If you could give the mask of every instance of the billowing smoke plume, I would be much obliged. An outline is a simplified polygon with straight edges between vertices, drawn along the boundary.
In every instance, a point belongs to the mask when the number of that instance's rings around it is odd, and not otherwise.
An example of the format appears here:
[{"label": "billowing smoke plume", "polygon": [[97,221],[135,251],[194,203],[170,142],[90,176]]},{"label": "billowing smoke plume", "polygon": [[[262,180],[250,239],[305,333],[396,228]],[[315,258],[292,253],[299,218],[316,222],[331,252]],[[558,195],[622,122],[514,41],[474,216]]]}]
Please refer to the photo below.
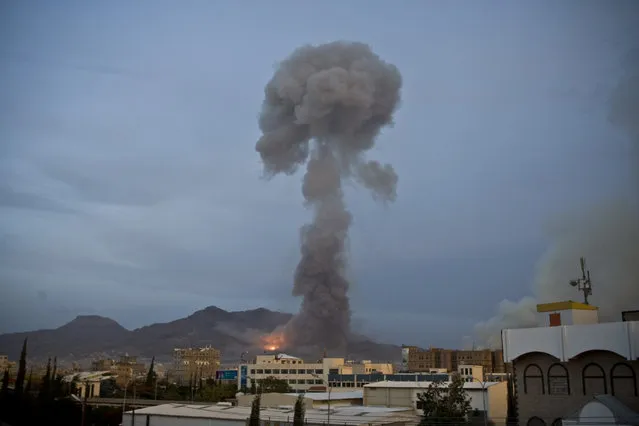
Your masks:
[{"label": "billowing smoke plume", "polygon": [[301,259],[295,272],[293,294],[304,298],[299,313],[285,329],[286,340],[297,345],[320,344],[330,348],[343,344],[350,328],[349,284],[345,276],[347,261],[345,245],[352,218],[343,201],[342,181],[351,177],[371,190],[375,199],[393,202],[398,178],[392,167],[363,159],[363,154],[373,146],[376,137],[383,127],[392,124],[392,116],[399,104],[402,79],[396,67],[383,61],[364,43],[335,42],[318,46],[305,46],[296,50],[281,63],[266,87],[259,124],[263,134],[256,146],[264,164],[265,173],[271,176],[279,173],[292,174],[302,164],[307,164],[302,190],[307,204],[314,212],[313,222],[301,228]]},{"label": "billowing smoke plume", "polygon": [[605,321],[620,321],[621,311],[639,309],[639,210],[637,200],[639,193],[639,64],[635,62],[613,92],[610,101],[610,120],[628,135],[632,144],[630,156],[636,178],[632,183],[636,199],[626,200],[615,200],[597,205],[588,211],[575,212],[558,221],[550,230],[552,244],[539,262],[533,288],[534,297],[526,297],[518,302],[504,301],[500,304],[497,315],[491,319],[476,326],[477,337],[494,348],[501,344],[500,337],[501,329],[535,326],[536,304],[561,300],[582,300],[576,289],[568,285],[569,281],[580,276],[579,257],[585,256],[592,273],[593,294],[589,301],[600,308],[600,320]]}]

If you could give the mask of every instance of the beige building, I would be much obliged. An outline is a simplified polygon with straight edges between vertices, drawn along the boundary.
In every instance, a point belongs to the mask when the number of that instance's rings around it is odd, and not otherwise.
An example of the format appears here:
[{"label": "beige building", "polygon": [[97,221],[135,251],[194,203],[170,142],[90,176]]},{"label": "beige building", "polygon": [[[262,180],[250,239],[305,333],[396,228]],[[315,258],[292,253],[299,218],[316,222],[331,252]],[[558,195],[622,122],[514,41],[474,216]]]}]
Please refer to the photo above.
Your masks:
[{"label": "beige building", "polygon": [[10,363],[7,355],[0,355],[0,373],[4,373],[5,370],[10,369]]},{"label": "beige building", "polygon": [[466,382],[476,382],[480,383],[485,380],[482,366],[474,365],[459,365],[457,369],[457,373],[461,376],[462,380]]},{"label": "beige building", "polygon": [[200,348],[175,348],[173,356],[173,369],[170,377],[179,383],[187,383],[191,380],[206,379],[210,378],[215,379],[216,373],[220,367],[220,351],[214,348],[208,346]]},{"label": "beige building", "polygon": [[[253,363],[244,366],[247,372],[246,387],[250,388],[254,380],[258,387],[260,380],[270,377],[286,381],[294,391],[325,391],[329,374],[369,374],[375,372],[386,374],[393,374],[393,365],[389,363],[374,363],[370,361],[365,361],[361,363],[346,362],[344,358],[324,358],[320,361],[313,363],[309,363],[300,358],[284,354],[271,354],[267,355],[258,355]],[[241,387],[241,373],[238,377],[238,386]],[[241,365],[240,371],[244,370]]]},{"label": "beige building", "polygon": [[[599,323],[597,308],[590,305],[569,301],[537,305],[539,327],[523,329],[507,329],[502,331],[502,337],[505,361],[513,364],[517,416],[520,425],[540,426],[549,425],[561,425],[563,419],[574,415],[597,396],[607,396],[606,400],[616,405],[626,405],[630,410],[639,411],[638,377],[639,373],[639,321]],[[600,420],[609,424],[617,424],[614,418]]]},{"label": "beige building", "polygon": [[[116,383],[120,386],[125,386],[135,378],[135,380],[140,380],[147,374],[146,366],[142,363],[138,362],[136,356],[129,356],[128,354],[120,357],[120,359],[116,362],[111,364],[110,371],[116,374]],[[107,360],[104,364],[108,364]]]},{"label": "beige building", "polygon": [[403,346],[402,351],[403,368],[408,372],[431,372],[437,369],[445,369],[449,372],[457,371],[460,365],[478,365],[483,367],[484,373],[502,373],[506,371],[506,367],[504,363],[503,354],[502,350],[456,350],[437,348],[422,349],[415,346]]},{"label": "beige building", "polygon": [[[409,407],[417,411],[421,409],[419,402],[419,395],[424,393],[433,382],[400,382],[382,381],[384,382],[371,383],[364,386],[363,402],[365,406],[396,407]],[[471,410],[482,413],[486,412],[488,419],[498,425],[505,425],[507,414],[507,382],[491,382],[485,383],[465,382],[464,389],[470,399]],[[441,386],[448,386],[445,381]]]}]

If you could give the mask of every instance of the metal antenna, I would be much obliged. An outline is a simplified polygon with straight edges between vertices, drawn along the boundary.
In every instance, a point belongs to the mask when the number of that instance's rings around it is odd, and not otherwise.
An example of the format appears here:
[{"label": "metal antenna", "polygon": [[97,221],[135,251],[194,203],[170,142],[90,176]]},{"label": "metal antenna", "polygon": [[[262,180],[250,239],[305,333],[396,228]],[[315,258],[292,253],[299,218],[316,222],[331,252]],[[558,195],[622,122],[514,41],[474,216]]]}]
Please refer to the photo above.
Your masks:
[{"label": "metal antenna", "polygon": [[580,262],[582,277],[576,280],[571,280],[570,283],[571,286],[575,287],[584,294],[584,303],[588,305],[588,296],[592,295],[592,291],[590,275],[590,271],[586,267],[585,257],[581,257]]}]

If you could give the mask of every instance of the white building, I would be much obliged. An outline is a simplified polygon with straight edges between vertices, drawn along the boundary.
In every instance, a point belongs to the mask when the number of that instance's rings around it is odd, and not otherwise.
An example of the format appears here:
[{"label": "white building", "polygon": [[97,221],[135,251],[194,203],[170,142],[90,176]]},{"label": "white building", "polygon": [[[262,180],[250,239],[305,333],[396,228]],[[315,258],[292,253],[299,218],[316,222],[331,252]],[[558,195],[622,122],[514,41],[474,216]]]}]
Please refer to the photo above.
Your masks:
[{"label": "white building", "polygon": [[[346,362],[344,358],[326,358],[314,363],[309,363],[300,358],[285,354],[257,355],[254,363],[240,365],[238,377],[238,388],[250,388],[254,381],[258,387],[260,381],[269,377],[273,377],[280,380],[286,381],[293,390],[298,392],[307,391],[324,391],[328,382],[329,374],[349,374],[379,372],[385,374],[390,374],[394,371],[391,363],[374,363],[367,361],[360,363]],[[341,389],[333,389],[339,392]]]},{"label": "white building", "polygon": [[[226,403],[219,403],[214,405],[178,404],[167,404],[136,410],[135,414],[126,411],[123,416],[123,425],[142,426],[152,425],[159,426],[242,426],[246,425],[250,415],[251,407],[232,406]],[[384,425],[399,426],[418,423],[419,419],[412,411],[401,408],[363,407],[350,406],[346,407],[331,407],[330,413],[328,409],[306,409],[305,418],[305,425],[324,425],[329,423],[337,425],[359,426]],[[260,410],[260,421],[264,424],[292,425],[294,415],[292,406],[277,408],[264,408]]]},{"label": "white building", "polygon": [[[537,305],[539,327],[522,329],[507,329],[502,331],[504,361],[512,363],[517,412],[519,424],[528,426],[561,425],[562,420],[575,413],[599,395],[607,395],[633,410],[639,411],[638,377],[639,373],[639,321],[598,323],[598,308],[590,305],[569,301]],[[616,424],[611,417],[607,424]]]},{"label": "white building", "polygon": [[[403,407],[419,410],[419,395],[424,393],[433,382],[397,382],[385,381],[364,385],[364,406]],[[498,424],[503,424],[507,416],[507,382],[490,382],[486,383],[472,382],[464,382],[464,390],[470,398],[471,409],[487,413],[487,418]],[[442,383],[442,386],[447,386],[447,383]]]}]

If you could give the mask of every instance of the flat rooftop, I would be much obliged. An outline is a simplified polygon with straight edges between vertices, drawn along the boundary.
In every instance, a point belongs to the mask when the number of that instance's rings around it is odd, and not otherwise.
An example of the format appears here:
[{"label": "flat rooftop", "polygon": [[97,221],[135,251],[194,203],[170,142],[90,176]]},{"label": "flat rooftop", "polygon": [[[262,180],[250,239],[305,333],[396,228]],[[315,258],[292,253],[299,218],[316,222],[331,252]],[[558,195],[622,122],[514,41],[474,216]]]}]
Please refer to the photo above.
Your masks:
[{"label": "flat rooftop", "polygon": [[[329,399],[332,401],[344,400],[357,399],[363,399],[363,390],[359,390],[357,391],[337,391],[325,392],[310,392],[304,393],[304,397],[310,399],[314,401],[328,401]],[[286,395],[297,397],[300,394],[296,393],[287,393]]]},{"label": "flat rooftop", "polygon": [[[365,388],[410,388],[408,389],[417,388],[428,388],[430,384],[436,382],[427,382],[415,381],[411,382],[397,381],[381,381],[364,385]],[[469,390],[486,388],[503,382],[465,382],[463,388]],[[451,382],[440,382],[442,386],[446,386]]]},{"label": "flat rooftop", "polygon": [[[244,421],[250,417],[251,407],[199,404],[166,404],[135,410],[135,414],[162,416]],[[356,425],[363,424],[385,424],[400,421],[415,421],[416,417],[412,409],[402,408],[370,407],[364,406],[349,406],[345,407],[331,407],[331,422],[338,424]],[[260,412],[261,419],[278,422],[292,422],[294,411],[293,407],[285,407],[281,408],[263,408]],[[308,408],[305,415],[307,423],[325,423],[327,419],[327,408]],[[129,410],[126,415],[132,415]]]}]

